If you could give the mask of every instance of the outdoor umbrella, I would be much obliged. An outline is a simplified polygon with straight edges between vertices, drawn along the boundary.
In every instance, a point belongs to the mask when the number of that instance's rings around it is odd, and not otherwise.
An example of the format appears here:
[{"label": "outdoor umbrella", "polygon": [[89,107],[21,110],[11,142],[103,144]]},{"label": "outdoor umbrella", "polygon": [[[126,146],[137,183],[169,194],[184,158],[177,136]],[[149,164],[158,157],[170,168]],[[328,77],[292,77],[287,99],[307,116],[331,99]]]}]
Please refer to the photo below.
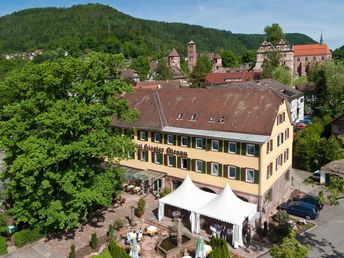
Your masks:
[{"label": "outdoor umbrella", "polygon": [[138,243],[137,245],[137,240],[135,239],[133,239],[131,243],[131,247],[130,254],[129,252],[130,257],[135,258],[139,258],[139,253],[138,255],[139,250]]},{"label": "outdoor umbrella", "polygon": [[195,254],[195,258],[206,258],[206,254],[204,246],[203,240],[201,236],[200,235],[197,241],[197,246]]}]

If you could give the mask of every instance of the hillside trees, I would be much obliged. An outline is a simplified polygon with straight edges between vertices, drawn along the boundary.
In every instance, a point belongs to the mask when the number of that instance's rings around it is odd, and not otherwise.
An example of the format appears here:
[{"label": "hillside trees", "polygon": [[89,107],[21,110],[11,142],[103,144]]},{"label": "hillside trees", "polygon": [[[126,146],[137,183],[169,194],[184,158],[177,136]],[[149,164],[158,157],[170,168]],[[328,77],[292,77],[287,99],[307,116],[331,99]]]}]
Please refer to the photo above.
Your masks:
[{"label": "hillside trees", "polygon": [[118,79],[124,60],[123,56],[95,53],[91,53],[85,59],[66,58],[40,64],[29,64],[21,70],[11,73],[0,86],[0,92],[9,90],[15,97],[13,102],[7,104],[1,111],[2,120],[0,124],[0,148],[4,149],[6,154],[6,167],[0,176],[6,183],[7,196],[11,213],[19,224],[23,223],[31,225],[39,223],[49,230],[66,230],[76,227],[80,221],[86,220],[93,211],[101,207],[110,205],[113,197],[117,195],[121,185],[122,171],[117,164],[107,167],[101,166],[105,158],[115,162],[127,158],[127,153],[135,150],[130,138],[116,135],[110,128],[114,113],[120,119],[127,120],[134,119],[137,115],[134,110],[129,109],[126,101],[117,97],[122,93],[130,91],[130,86]]}]

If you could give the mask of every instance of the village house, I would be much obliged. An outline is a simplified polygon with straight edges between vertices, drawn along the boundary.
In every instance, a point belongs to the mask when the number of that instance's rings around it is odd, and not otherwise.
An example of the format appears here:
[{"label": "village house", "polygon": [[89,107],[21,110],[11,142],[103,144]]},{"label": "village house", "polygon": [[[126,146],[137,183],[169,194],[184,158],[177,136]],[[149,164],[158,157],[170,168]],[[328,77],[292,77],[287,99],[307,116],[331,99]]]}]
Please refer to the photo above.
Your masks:
[{"label": "village house", "polygon": [[125,134],[131,134],[136,145],[136,152],[127,154],[132,158],[120,163],[131,173],[136,173],[154,175],[155,179],[153,188],[157,190],[166,187],[174,190],[188,174],[194,182],[203,189],[219,193],[227,183],[240,198],[256,204],[263,217],[279,204],[290,184],[290,176],[293,134],[293,128],[288,107],[288,102],[273,90],[267,87],[255,88],[238,87],[234,89],[195,89],[189,88],[173,90],[163,89],[148,90],[138,89],[132,93],[127,94],[123,97],[128,100],[130,107],[137,109],[140,114],[138,119],[131,123],[126,123],[115,119],[113,125],[118,133]]}]

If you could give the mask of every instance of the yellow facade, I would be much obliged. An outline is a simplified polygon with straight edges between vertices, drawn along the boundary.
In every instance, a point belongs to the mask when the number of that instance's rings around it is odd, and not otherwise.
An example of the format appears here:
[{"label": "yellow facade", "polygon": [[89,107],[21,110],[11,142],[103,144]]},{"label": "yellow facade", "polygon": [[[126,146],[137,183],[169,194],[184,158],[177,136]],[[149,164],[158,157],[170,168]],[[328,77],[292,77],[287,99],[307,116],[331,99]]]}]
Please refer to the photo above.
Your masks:
[{"label": "yellow facade", "polygon": [[[153,151],[148,151],[148,161],[139,161],[138,152],[135,153],[135,158],[130,160],[122,161],[121,164],[127,166],[139,169],[147,169],[164,172],[170,177],[184,179],[188,173],[193,181],[202,185],[210,186],[222,189],[227,182],[235,192],[243,193],[252,196],[261,197],[273,186],[275,182],[281,178],[286,170],[291,167],[292,159],[293,125],[291,124],[286,101],[282,101],[277,114],[272,132],[269,138],[265,143],[257,145],[259,149],[259,157],[240,154],[231,154],[224,150],[225,142],[232,141],[228,139],[217,139],[222,141],[222,151],[215,151],[190,147],[184,147],[176,145],[168,145],[163,139],[161,143],[153,141],[152,132],[160,132],[156,131],[148,131],[148,136],[146,141],[140,140],[138,136],[138,131],[134,129],[134,140],[136,144],[148,147]],[[157,150],[163,150],[165,155],[168,147],[176,151],[187,153],[187,158],[192,159],[202,160],[206,162],[213,162],[225,165],[232,165],[245,170],[246,168],[255,170],[259,175],[259,180],[253,183],[250,183],[242,180],[225,178],[224,167],[221,176],[214,176],[206,173],[202,173],[175,167],[170,167],[165,164],[154,164],[151,152]],[[281,153],[283,155],[282,163],[276,170],[276,160]],[[277,147],[277,136],[283,132],[283,142]],[[267,178],[267,166],[272,162],[272,175]],[[271,139],[273,139],[272,150],[267,154],[267,145]],[[279,116],[283,118],[284,122],[278,123]],[[288,148],[288,158],[286,161],[285,152]],[[241,148],[250,143],[240,143]],[[289,137],[284,136],[289,129]],[[192,138],[198,138],[193,136]]]}]

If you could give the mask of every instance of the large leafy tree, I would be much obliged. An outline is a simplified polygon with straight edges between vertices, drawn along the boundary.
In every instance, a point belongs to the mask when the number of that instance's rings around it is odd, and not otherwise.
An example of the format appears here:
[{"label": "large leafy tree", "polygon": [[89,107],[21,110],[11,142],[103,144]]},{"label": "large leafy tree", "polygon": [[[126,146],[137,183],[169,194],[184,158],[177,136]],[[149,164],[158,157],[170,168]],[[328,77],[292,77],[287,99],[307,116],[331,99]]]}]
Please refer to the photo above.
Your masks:
[{"label": "large leafy tree", "polygon": [[292,83],[292,78],[293,80],[290,69],[286,67],[280,66],[273,70],[271,75],[273,79],[279,82],[287,85],[291,85]]},{"label": "large leafy tree", "polygon": [[205,56],[200,56],[197,60],[196,64],[189,76],[190,77],[191,87],[196,88],[203,87],[205,82],[205,78],[207,73],[210,72],[211,68],[212,65],[210,60]]},{"label": "large leafy tree", "polygon": [[161,59],[158,64],[155,77],[156,80],[166,80],[174,78],[171,70],[167,65],[165,60],[163,59]]},{"label": "large leafy tree", "polygon": [[284,32],[283,31],[279,24],[275,23],[274,23],[270,26],[266,26],[264,29],[265,34],[266,36],[266,40],[270,42],[274,45],[276,45],[280,40],[285,38]]},{"label": "large leafy tree", "polygon": [[[129,152],[135,150],[130,138],[114,134],[111,125],[114,114],[119,119],[129,120],[136,116],[136,112],[128,108],[127,102],[118,96],[123,93],[131,90],[130,86],[118,79],[124,60],[123,56],[96,53],[92,53],[83,59],[67,58],[52,62],[46,62],[38,65],[30,64],[19,71],[11,73],[0,86],[0,91],[11,91],[15,99],[1,110],[2,118],[0,125],[0,143],[6,154],[6,167],[2,174],[2,179],[6,181],[7,197],[11,206],[10,211],[18,223],[31,224],[39,223],[51,230],[66,230],[76,227],[80,221],[88,218],[91,212],[101,207],[110,205],[113,197],[119,192],[123,172],[118,165],[118,161],[126,158]],[[106,158],[114,162],[115,166],[102,166]]]},{"label": "large leafy tree", "polygon": [[273,75],[274,70],[280,66],[280,54],[276,51],[271,51],[266,54],[266,57],[263,63],[263,68],[262,77],[265,78],[272,78],[272,73]]},{"label": "large leafy tree", "polygon": [[284,237],[282,243],[279,245],[273,245],[270,253],[273,258],[306,258],[309,253],[311,249],[310,246],[301,244],[296,238],[296,234],[293,230],[288,236]]},{"label": "large leafy tree", "polygon": [[237,66],[239,62],[238,61],[238,57],[230,50],[223,50],[219,52],[221,53],[220,54],[222,59],[222,63],[224,67],[233,67]]}]

